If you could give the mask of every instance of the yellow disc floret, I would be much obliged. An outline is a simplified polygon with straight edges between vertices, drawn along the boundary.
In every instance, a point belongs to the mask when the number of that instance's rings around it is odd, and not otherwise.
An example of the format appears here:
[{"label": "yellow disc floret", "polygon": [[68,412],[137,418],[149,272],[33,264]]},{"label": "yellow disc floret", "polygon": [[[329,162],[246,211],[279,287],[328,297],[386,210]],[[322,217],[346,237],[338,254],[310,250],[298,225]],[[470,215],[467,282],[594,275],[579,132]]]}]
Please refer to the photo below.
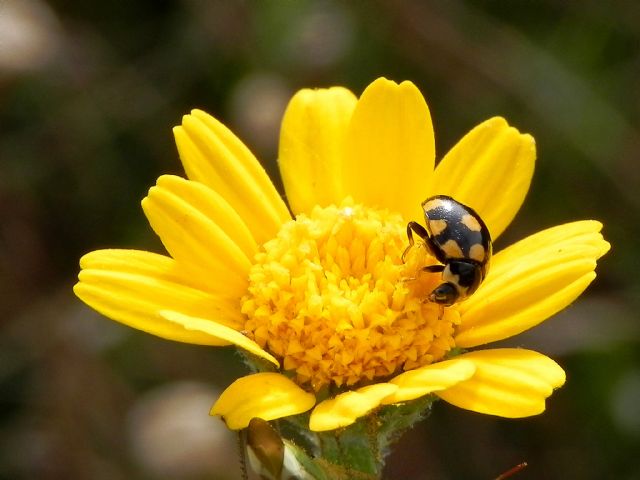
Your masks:
[{"label": "yellow disc floret", "polygon": [[332,383],[338,386],[369,382],[440,360],[454,345],[453,332],[459,318],[456,310],[442,308],[424,300],[439,281],[439,275],[419,272],[422,266],[435,262],[421,245],[412,248],[402,263],[401,257],[407,241],[405,224],[400,215],[364,207],[347,200],[341,206],[317,207],[308,215],[302,215],[283,225],[276,238],[266,243],[250,271],[248,293],[242,300],[242,311],[248,319],[242,332],[280,360],[285,370],[294,371],[296,382],[309,384],[316,390]]}]

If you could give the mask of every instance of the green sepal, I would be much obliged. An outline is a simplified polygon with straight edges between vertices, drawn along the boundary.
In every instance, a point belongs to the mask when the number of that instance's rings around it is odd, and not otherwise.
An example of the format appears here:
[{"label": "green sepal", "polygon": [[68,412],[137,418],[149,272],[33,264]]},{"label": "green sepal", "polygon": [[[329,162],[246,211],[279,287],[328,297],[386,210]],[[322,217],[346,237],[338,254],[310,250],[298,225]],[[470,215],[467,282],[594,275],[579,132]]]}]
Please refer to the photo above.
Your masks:
[{"label": "green sepal", "polygon": [[427,395],[405,403],[387,405],[382,408],[374,415],[377,420],[377,432],[378,448],[382,455],[385,456],[389,453],[390,446],[397,441],[405,431],[414,426],[414,424],[426,418],[430,413],[432,405],[437,398],[433,395]]}]

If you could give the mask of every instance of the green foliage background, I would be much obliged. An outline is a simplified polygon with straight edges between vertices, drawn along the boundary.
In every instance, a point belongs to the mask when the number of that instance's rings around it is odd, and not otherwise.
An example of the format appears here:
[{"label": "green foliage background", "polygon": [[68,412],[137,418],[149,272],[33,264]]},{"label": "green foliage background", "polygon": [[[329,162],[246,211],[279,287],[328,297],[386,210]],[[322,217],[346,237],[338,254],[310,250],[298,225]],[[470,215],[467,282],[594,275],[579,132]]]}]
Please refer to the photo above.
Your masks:
[{"label": "green foliage background", "polygon": [[[640,479],[640,321],[640,254],[640,3],[630,0],[609,2],[503,1],[238,1],[175,0],[124,2],[6,0],[0,4],[0,20],[22,32],[42,35],[34,62],[10,41],[10,27],[0,28],[0,48],[13,53],[23,66],[0,66],[0,479],[74,479],[239,478],[238,459],[223,448],[233,447],[233,435],[215,441],[206,459],[189,458],[170,467],[163,464],[181,444],[165,432],[169,450],[141,454],[134,411],[150,396],[186,379],[223,389],[243,368],[231,352],[166,342],[106,321],[83,306],[71,294],[79,256],[92,249],[108,247],[161,249],[139,208],[139,201],[161,173],[181,173],[170,129],[193,107],[203,108],[230,126],[257,154],[276,182],[278,121],[289,95],[302,86],[346,85],[358,94],[376,76],[414,80],[429,101],[440,155],[476,123],[497,114],[536,137],[538,148],[537,170],[527,203],[496,248],[546,227],[581,218],[601,219],[613,248],[598,267],[598,278],[578,303],[537,329],[507,343],[549,353],[568,369],[568,384],[551,398],[544,416],[515,421],[490,418],[437,403],[429,420],[404,437],[388,464],[387,478],[489,480],[525,459],[530,465],[517,479]],[[16,4],[30,12],[33,24],[21,24],[12,17]],[[204,412],[202,422],[214,429],[219,425]]]}]

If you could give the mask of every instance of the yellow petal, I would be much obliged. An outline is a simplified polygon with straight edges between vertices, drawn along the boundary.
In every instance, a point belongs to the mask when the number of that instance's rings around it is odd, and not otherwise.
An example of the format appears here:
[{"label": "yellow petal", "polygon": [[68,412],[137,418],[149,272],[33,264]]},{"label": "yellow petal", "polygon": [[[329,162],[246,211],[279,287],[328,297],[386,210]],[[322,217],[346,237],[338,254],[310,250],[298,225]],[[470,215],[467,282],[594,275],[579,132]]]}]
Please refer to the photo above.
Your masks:
[{"label": "yellow petal", "polygon": [[380,77],[366,88],[357,104],[349,127],[343,171],[345,194],[368,206],[385,208],[402,213],[406,219],[422,219],[420,204],[425,198],[427,182],[433,171],[435,153],[433,129],[429,110],[420,92],[413,83],[406,81],[399,84]]},{"label": "yellow petal", "polygon": [[156,180],[158,187],[163,188],[192,205],[196,205],[199,210],[222,230],[245,254],[248,258],[252,259],[256,252],[258,247],[249,229],[243,220],[231,206],[217,193],[204,185],[173,175],[163,175]]},{"label": "yellow petal", "polygon": [[488,227],[493,239],[497,238],[509,224],[521,206],[529,188],[534,169],[536,153],[534,138],[527,134],[522,134],[514,128],[509,126],[503,118],[496,117],[483,122],[468,133],[449,151],[438,165],[428,187],[429,195],[443,194],[448,195],[476,210]]},{"label": "yellow petal", "polygon": [[315,403],[315,396],[305,391],[288,378],[278,373],[264,372],[243,377],[232,383],[222,394],[210,411],[210,415],[218,415],[222,417],[229,428],[234,430],[246,428],[252,418],[257,417],[268,421],[305,412],[312,408]]},{"label": "yellow petal", "polygon": [[313,431],[323,431],[332,430],[350,425],[358,419],[380,405],[383,399],[396,392],[399,386],[389,383],[381,383],[360,388],[354,391],[350,391],[340,394],[333,398],[324,401],[318,404],[311,414],[309,427]]},{"label": "yellow petal", "polygon": [[187,330],[198,332],[208,335],[217,340],[230,343],[252,354],[268,361],[279,367],[279,362],[271,355],[262,349],[259,345],[236,330],[225,326],[215,321],[208,318],[201,318],[187,315],[174,311],[164,310],[159,313],[165,319],[179,325]]},{"label": "yellow petal", "polygon": [[173,259],[164,256],[142,251],[128,250],[98,250],[83,256],[80,262],[82,270],[79,275],[79,281],[74,288],[76,295],[87,304],[105,316],[132,327],[166,339],[190,343],[208,345],[228,345],[227,341],[216,339],[198,332],[188,330],[159,316],[159,311],[166,309],[178,310],[189,315],[214,317],[220,323],[229,328],[241,328],[243,321],[239,309],[230,298],[213,294],[198,288],[184,273]]},{"label": "yellow petal", "polygon": [[471,377],[475,372],[475,364],[472,362],[457,358],[453,359],[436,363],[405,372],[393,378],[390,382],[398,386],[398,390],[393,394],[385,398],[381,403],[388,404],[410,401],[433,392],[443,390]]},{"label": "yellow petal", "polygon": [[289,103],[282,122],[279,149],[279,165],[289,205],[295,214],[310,212],[314,205],[326,206],[332,204],[340,204],[344,196],[341,179],[341,169],[347,128],[357,101],[353,93],[341,86],[327,89],[304,89],[296,93]]},{"label": "yellow petal", "polygon": [[[246,287],[246,279],[251,262],[247,254],[221,227],[218,222],[228,225],[233,224],[230,232],[242,238],[238,233],[242,227],[238,217],[228,216],[215,203],[221,198],[205,187],[193,182],[181,183],[162,176],[157,186],[151,188],[148,195],[142,202],[143,209],[153,229],[158,235],[171,256],[203,281],[217,284],[231,295],[241,295]],[[189,195],[181,196],[183,188],[189,190]],[[246,249],[248,240],[243,238]],[[181,188],[175,188],[177,183]]]},{"label": "yellow petal", "polygon": [[550,396],[554,389],[563,385],[565,381],[565,373],[559,365],[548,357],[533,351],[521,349],[495,349],[467,353],[455,358],[472,361],[476,367],[476,372],[469,380],[463,381],[448,389],[436,393],[439,397],[456,406],[477,412],[511,418],[525,417],[542,413],[545,408],[545,399]]},{"label": "yellow petal", "polygon": [[184,115],[182,125],[174,128],[174,134],[182,163],[189,178],[207,185],[223,197],[229,204],[244,220],[251,230],[257,243],[261,244],[274,237],[282,223],[290,219],[290,215],[283,201],[262,167],[246,146],[227,128],[213,117],[200,110],[193,110],[190,115]]},{"label": "yellow petal", "polygon": [[603,226],[599,221],[591,220],[582,220],[554,226],[538,232],[502,250],[494,256],[490,274],[495,273],[500,275],[511,268],[511,262],[516,263],[529,255],[538,256],[543,250],[545,255],[552,251],[573,249],[580,245],[593,250],[594,258],[599,258],[609,250],[610,246],[599,233]]},{"label": "yellow petal", "polygon": [[564,308],[577,298],[595,277],[596,260],[609,250],[609,245],[600,235],[601,223],[593,221],[581,221],[558,226],[538,233],[515,244],[495,255],[488,276],[476,293],[458,307],[462,319],[455,337],[456,345],[467,348],[510,337],[535,326]]}]

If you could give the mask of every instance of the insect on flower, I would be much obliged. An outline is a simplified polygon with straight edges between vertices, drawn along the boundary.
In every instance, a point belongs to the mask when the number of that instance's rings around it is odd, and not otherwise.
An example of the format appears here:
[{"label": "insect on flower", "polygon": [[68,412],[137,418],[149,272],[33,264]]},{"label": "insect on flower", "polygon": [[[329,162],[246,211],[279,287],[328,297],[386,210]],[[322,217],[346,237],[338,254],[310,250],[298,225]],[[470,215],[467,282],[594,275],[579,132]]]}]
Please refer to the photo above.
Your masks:
[{"label": "insect on flower", "polygon": [[[102,249],[83,256],[75,293],[88,305],[116,321],[169,340],[202,345],[238,347],[254,371],[234,381],[219,397],[209,413],[222,418],[231,430],[246,430],[254,417],[269,421],[310,413],[291,422],[300,437],[337,431],[413,400],[440,398],[457,407],[506,418],[523,418],[544,412],[547,398],[566,381],[564,370],[550,357],[524,348],[474,348],[512,337],[539,324],[574,301],[594,279],[597,260],[610,249],[600,232],[603,224],[592,220],[576,221],[542,230],[492,255],[491,240],[499,238],[521,207],[533,176],[536,153],[534,138],[497,116],[474,126],[435,166],[435,141],[429,108],[418,88],[411,82],[397,83],[380,77],[358,97],[344,87],[299,90],[291,100],[283,117],[278,158],[288,206],[252,152],[224,124],[201,110],[192,110],[173,131],[187,176],[161,175],[141,205],[167,250],[166,255],[134,249]],[[284,438],[285,452],[292,451],[313,478],[321,465]],[[381,469],[382,455],[367,442],[358,450],[371,468]],[[259,466],[282,457],[257,454],[260,447],[279,444],[251,438]],[[421,271],[433,273],[408,286],[401,281]],[[336,462],[350,469],[352,456],[346,453]],[[403,259],[416,235],[422,239]],[[298,471],[285,465],[275,475]],[[426,222],[408,223],[424,214]],[[273,365],[267,371],[260,358]]]},{"label": "insect on flower", "polygon": [[443,282],[432,291],[428,298],[432,302],[445,306],[449,306],[468,297],[475,292],[487,274],[492,251],[491,237],[488,228],[478,214],[471,208],[444,194],[428,198],[421,204],[424,212],[426,228],[411,220],[407,225],[407,233],[409,245],[403,254],[403,261],[407,252],[414,244],[413,232],[423,240],[430,251],[441,264],[429,265],[422,268],[423,272],[442,273]]}]

